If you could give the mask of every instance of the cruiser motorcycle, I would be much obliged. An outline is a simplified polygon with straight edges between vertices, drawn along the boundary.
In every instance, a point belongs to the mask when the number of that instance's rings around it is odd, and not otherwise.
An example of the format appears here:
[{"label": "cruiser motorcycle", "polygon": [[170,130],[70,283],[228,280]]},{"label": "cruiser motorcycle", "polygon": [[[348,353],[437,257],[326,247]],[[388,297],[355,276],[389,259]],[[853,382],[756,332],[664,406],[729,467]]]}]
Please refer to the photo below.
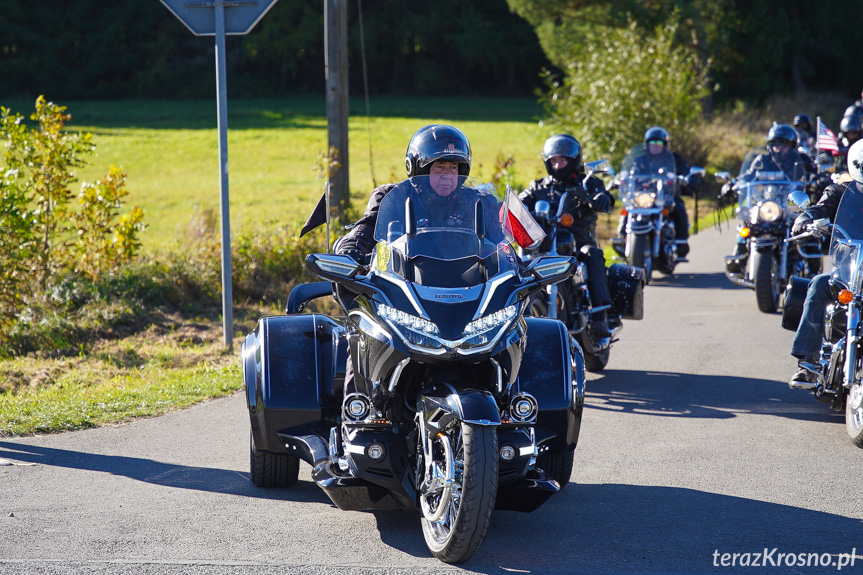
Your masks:
[{"label": "cruiser motorcycle", "polygon": [[622,238],[612,238],[612,248],[632,266],[644,269],[645,281],[650,282],[654,269],[666,275],[672,275],[677,264],[687,260],[677,255],[677,243],[674,224],[669,215],[675,206],[674,201],[678,188],[678,181],[687,183],[693,178],[702,178],[706,172],[704,168],[692,167],[687,176],[677,176],[673,154],[665,147],[661,153],[651,155],[644,144],[639,144],[630,150],[624,159],[619,177],[616,183],[623,206],[622,215],[625,219]]},{"label": "cruiser motorcycle", "polygon": [[[614,264],[607,268],[608,281],[612,302],[610,306],[592,306],[588,286],[588,270],[585,263],[579,261],[576,271],[571,280],[548,285],[544,290],[530,297],[526,312],[533,316],[558,319],[565,324],[570,334],[574,336],[582,348],[587,371],[596,372],[602,371],[609,361],[611,347],[622,327],[622,318],[639,320],[643,318],[643,297],[644,275],[643,270],[622,264]],[[574,256],[575,243],[573,235],[568,229],[575,219],[572,213],[584,208],[589,209],[589,197],[583,188],[571,188],[559,191],[552,188],[549,195],[552,201],[541,200],[536,202],[532,215],[542,227],[547,237],[540,245],[532,249],[518,248],[522,261],[529,262],[542,256]],[[590,314],[607,310],[608,321],[611,337],[596,338],[588,328]],[[585,163],[585,183],[594,174],[607,172],[609,168],[607,160]]]},{"label": "cruiser motorcycle", "polygon": [[[798,155],[792,160],[780,157],[764,148],[756,148],[747,154],[733,188],[739,194],[736,214],[741,221],[737,228],[738,237],[736,253],[725,257],[726,275],[733,283],[754,290],[759,311],[766,313],[775,313],[789,278],[793,275],[810,278],[821,272],[821,250],[818,240],[812,237],[801,238],[793,242],[787,242],[795,218],[788,204],[788,198],[795,192],[805,193],[807,185],[804,167]],[[715,177],[721,181],[729,181],[729,172],[718,172]]]},{"label": "cruiser motorcycle", "polygon": [[[312,479],[341,510],[402,509],[419,513],[426,544],[435,557],[450,564],[468,560],[482,544],[494,509],[532,512],[569,482],[583,413],[585,374],[582,353],[561,322],[524,316],[530,296],[547,286],[570,278],[578,270],[575,257],[540,257],[521,265],[500,222],[503,205],[482,181],[464,177],[458,192],[477,197],[468,217],[449,220],[447,227],[432,227],[421,201],[431,186],[427,175],[397,185],[382,201],[374,235],[378,243],[367,266],[346,255],[319,253],[306,256],[307,269],[327,281],[301,285],[290,292],[287,315],[262,318],[243,343],[243,374],[251,425],[250,467],[252,483],[264,487],[284,487],[297,483],[300,460],[312,465]],[[312,299],[333,294],[345,314],[344,318],[301,312]],[[348,358],[352,363],[353,377],[345,375]]]},{"label": "cruiser motorcycle", "polygon": [[[832,225],[826,220],[814,220],[800,237],[820,237],[830,231],[831,238],[827,267],[831,275],[830,284],[835,301],[827,307],[825,315],[825,330],[818,364],[800,364],[817,375],[815,398],[838,412],[845,411],[846,430],[852,442],[863,449],[863,227],[863,190],[858,182],[853,182],[845,190]],[[792,276],[785,302],[782,323],[783,328],[796,331],[801,319],[809,279]],[[811,203],[806,193],[795,192],[790,199],[798,206],[804,209]]]}]

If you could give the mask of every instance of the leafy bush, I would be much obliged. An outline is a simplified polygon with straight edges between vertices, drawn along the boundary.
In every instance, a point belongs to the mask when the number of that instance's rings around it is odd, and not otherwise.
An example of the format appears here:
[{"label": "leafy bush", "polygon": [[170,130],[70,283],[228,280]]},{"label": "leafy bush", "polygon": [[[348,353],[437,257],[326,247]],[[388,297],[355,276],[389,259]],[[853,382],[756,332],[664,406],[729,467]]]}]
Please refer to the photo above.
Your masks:
[{"label": "leafy bush", "polygon": [[706,72],[700,65],[695,52],[674,44],[678,17],[674,14],[665,25],[657,28],[652,36],[642,32],[632,20],[626,28],[603,28],[586,39],[585,44],[578,53],[579,60],[572,60],[566,68],[564,77],[559,79],[547,73],[547,93],[541,97],[549,118],[547,122],[553,129],[574,134],[590,152],[591,157],[607,157],[618,166],[630,147],[641,141],[645,129],[658,124],[671,132],[672,148],[684,154],[693,162],[702,163],[706,157],[707,144],[698,140],[697,133],[701,123],[701,100],[709,94]]},{"label": "leafy bush", "polygon": [[92,184],[82,184],[77,210],[73,204],[74,195],[69,187],[76,181],[75,170],[87,164],[87,157],[95,152],[90,134],[70,133],[63,130],[70,116],[64,113],[66,108],[47,101],[41,96],[35,101],[35,111],[30,117],[39,127],[27,128],[23,117],[4,107],[0,108],[0,134],[5,140],[5,169],[0,185],[0,262],[5,276],[0,282],[0,333],[11,328],[15,317],[36,306],[45,305],[53,290],[68,273],[82,274],[92,279],[132,259],[139,245],[136,234],[143,229],[143,212],[137,208],[121,216],[119,211],[128,192],[124,188],[126,174],[112,165],[108,176]]}]

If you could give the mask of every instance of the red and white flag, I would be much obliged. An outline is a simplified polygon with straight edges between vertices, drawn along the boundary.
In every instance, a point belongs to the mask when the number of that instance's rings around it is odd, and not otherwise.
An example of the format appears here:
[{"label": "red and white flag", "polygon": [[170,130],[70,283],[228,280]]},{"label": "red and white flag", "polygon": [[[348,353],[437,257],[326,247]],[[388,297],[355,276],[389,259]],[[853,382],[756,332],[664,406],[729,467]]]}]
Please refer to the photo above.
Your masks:
[{"label": "red and white flag", "polygon": [[838,140],[833,132],[821,121],[820,116],[817,119],[817,133],[816,148],[819,150],[825,150],[833,152],[839,152]]},{"label": "red and white flag", "polygon": [[502,215],[502,224],[504,228],[522,248],[528,249],[538,246],[546,236],[542,228],[535,220],[526,207],[512,190],[508,187]]}]

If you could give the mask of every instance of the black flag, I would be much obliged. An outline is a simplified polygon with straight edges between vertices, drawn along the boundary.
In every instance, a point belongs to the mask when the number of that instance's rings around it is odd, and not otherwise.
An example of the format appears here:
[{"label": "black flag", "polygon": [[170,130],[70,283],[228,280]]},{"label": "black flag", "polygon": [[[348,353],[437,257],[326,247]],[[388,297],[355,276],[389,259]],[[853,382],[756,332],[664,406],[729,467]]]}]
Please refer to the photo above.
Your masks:
[{"label": "black flag", "polygon": [[325,190],[314,209],[301,230],[300,237],[327,222],[327,192]]}]

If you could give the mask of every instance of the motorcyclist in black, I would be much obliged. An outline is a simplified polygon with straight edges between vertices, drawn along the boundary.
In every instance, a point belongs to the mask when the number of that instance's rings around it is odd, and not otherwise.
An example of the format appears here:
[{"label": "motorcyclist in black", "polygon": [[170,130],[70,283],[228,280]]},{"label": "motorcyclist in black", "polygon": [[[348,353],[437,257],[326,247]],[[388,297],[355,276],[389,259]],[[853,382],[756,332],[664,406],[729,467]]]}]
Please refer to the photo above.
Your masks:
[{"label": "motorcyclist in black", "polygon": [[[809,285],[801,317],[792,346],[791,355],[798,359],[798,370],[788,383],[790,387],[796,389],[814,389],[816,380],[816,374],[802,366],[806,364],[817,364],[819,352],[825,327],[824,318],[827,305],[833,302],[834,298],[830,284],[831,271],[814,277]],[[816,219],[827,218],[834,222],[841,199],[849,184],[830,184],[817,203],[796,218],[792,230],[793,236],[804,232],[807,224]],[[849,163],[849,173],[855,182],[863,183],[863,141],[859,141],[848,151]]]},{"label": "motorcyclist in black", "polygon": [[842,118],[840,125],[840,131],[837,138],[839,147],[839,150],[834,159],[835,172],[840,173],[848,171],[847,160],[848,151],[853,144],[860,140],[863,135],[863,116],[856,114],[849,114]]},{"label": "motorcyclist in black", "polygon": [[[435,124],[423,127],[414,134],[409,143],[405,158],[405,166],[408,177],[430,175],[433,171],[466,178],[470,172],[472,155],[468,139],[461,131],[451,126]],[[348,233],[337,242],[335,252],[350,255],[362,262],[375,247],[374,231],[380,205],[385,196],[397,186],[408,185],[409,179],[403,182],[383,184],[374,189],[365,212]],[[471,200],[475,201],[474,196],[467,200],[464,195],[472,192],[456,185],[452,190],[444,190],[434,195],[426,193],[424,197],[425,211],[429,214],[419,219],[436,219],[435,223],[430,221],[425,225],[438,224],[445,225],[448,219],[457,220],[473,216]],[[467,212],[467,204],[471,204],[471,211]]]},{"label": "motorcyclist in black", "polygon": [[[701,178],[692,178],[689,183],[677,182],[673,208],[669,214],[674,225],[675,235],[677,241],[677,254],[680,259],[685,258],[690,248],[687,242],[689,235],[689,219],[682,196],[687,195],[694,195],[700,188]],[[663,127],[655,126],[645,131],[644,142],[649,155],[640,159],[644,161],[650,161],[648,156],[662,154],[664,149],[668,148],[669,134]],[[689,164],[680,154],[669,150],[674,158],[676,176],[686,176],[689,171]],[[618,237],[624,237],[626,217],[621,215],[618,225]],[[640,168],[645,171],[651,171],[649,166],[644,166]],[[638,159],[634,165],[638,169]]]},{"label": "motorcyclist in black", "polygon": [[815,149],[815,143],[816,135],[814,132],[811,119],[807,114],[801,113],[794,116],[793,121],[793,127],[797,130],[800,143],[806,141],[809,149]]},{"label": "motorcyclist in black", "polygon": [[[573,216],[573,222],[569,229],[572,234],[578,251],[577,258],[585,263],[588,269],[588,285],[592,306],[597,307],[611,304],[603,251],[599,248],[596,233],[597,212],[608,213],[613,205],[614,197],[608,192],[600,179],[593,176],[584,181],[582,146],[572,135],[558,134],[547,139],[543,147],[542,156],[548,176],[534,181],[518,196],[529,210],[533,211],[537,201],[543,200],[555,204],[567,190],[580,191],[588,196],[587,204],[578,202],[571,193],[563,210]],[[610,336],[607,312],[594,313],[589,327],[597,338]]]}]

